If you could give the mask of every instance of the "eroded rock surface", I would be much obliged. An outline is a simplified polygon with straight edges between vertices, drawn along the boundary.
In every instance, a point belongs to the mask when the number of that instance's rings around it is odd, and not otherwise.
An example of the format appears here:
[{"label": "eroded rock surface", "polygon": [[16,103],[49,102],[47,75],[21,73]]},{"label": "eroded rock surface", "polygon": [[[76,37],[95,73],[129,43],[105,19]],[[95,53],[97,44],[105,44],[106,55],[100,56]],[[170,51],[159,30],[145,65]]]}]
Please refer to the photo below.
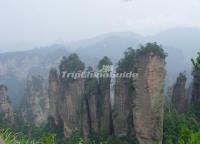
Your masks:
[{"label": "eroded rock surface", "polygon": [[139,75],[137,80],[135,84],[136,93],[136,97],[134,101],[135,107],[133,110],[134,118],[134,124],[135,128],[136,136],[140,144],[153,144],[156,142],[160,144],[162,143],[163,131],[163,99],[164,101],[163,91],[165,75],[165,60],[158,55],[151,52],[151,53],[138,56],[137,61],[138,73]]},{"label": "eroded rock surface", "polygon": [[47,92],[47,88],[45,83],[42,77],[40,76],[29,76],[26,83],[26,87],[24,96],[24,100],[22,103],[22,113],[24,120],[32,123],[37,126],[39,126],[42,124],[47,122],[48,115],[49,109],[49,100]]},{"label": "eroded rock surface", "polygon": [[200,104],[200,74],[195,72],[193,74],[193,78],[192,93],[192,103],[198,105]]},{"label": "eroded rock surface", "polygon": [[13,122],[14,118],[13,108],[12,108],[10,100],[8,94],[8,88],[4,85],[0,85],[0,119],[5,122]]},{"label": "eroded rock surface", "polygon": [[174,85],[172,98],[172,102],[173,106],[178,112],[182,112],[186,111],[187,107],[187,103],[188,101],[186,91],[185,84],[186,86],[186,80],[187,80],[185,75],[181,73],[180,73],[178,78],[177,79],[176,84]]},{"label": "eroded rock surface", "polygon": [[133,131],[132,111],[133,101],[133,91],[130,85],[131,80],[129,79],[122,79],[118,78],[117,80],[116,78],[115,90],[114,107],[113,113],[114,131],[116,136],[125,136],[129,133],[131,134]]},{"label": "eroded rock surface", "polygon": [[73,133],[79,131],[81,128],[81,118],[82,98],[84,87],[84,81],[83,79],[73,80],[70,82],[66,83],[62,82],[60,78],[58,77],[57,72],[50,72],[49,79],[49,85],[48,90],[50,105],[50,117],[52,117],[53,118],[56,125],[60,125],[60,122],[62,122],[63,128],[63,132],[65,136],[65,137],[69,138]]}]

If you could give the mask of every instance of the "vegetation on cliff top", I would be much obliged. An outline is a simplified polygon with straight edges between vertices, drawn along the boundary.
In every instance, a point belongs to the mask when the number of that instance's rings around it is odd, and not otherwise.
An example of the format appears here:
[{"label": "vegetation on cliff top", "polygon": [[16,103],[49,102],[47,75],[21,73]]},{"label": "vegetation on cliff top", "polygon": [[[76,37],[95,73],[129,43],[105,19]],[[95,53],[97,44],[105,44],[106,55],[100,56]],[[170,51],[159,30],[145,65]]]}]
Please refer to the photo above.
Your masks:
[{"label": "vegetation on cliff top", "polygon": [[66,73],[76,73],[82,71],[84,71],[85,67],[85,64],[82,62],[77,54],[72,54],[68,57],[66,57],[64,56],[61,61],[59,66],[60,78],[62,81],[63,82],[66,84],[67,84],[72,81],[75,80],[71,77],[63,77],[63,74]]},{"label": "vegetation on cliff top", "polygon": [[68,57],[63,56],[65,57],[63,57],[59,66],[60,73],[61,72],[65,71],[68,72],[76,72],[84,70],[85,66],[86,65],[82,62],[77,54],[72,54]]},{"label": "vegetation on cliff top", "polygon": [[130,46],[127,50],[127,51],[124,52],[124,56],[118,63],[117,72],[127,72],[134,71],[136,66],[135,65],[136,51],[132,48]]},{"label": "vegetation on cliff top", "polygon": [[148,43],[145,45],[140,45],[140,48],[136,50],[137,55],[144,55],[149,53],[152,52],[155,54],[159,55],[161,58],[166,58],[167,57],[167,53],[164,52],[164,50],[161,45],[159,45],[155,42],[153,43]]},{"label": "vegetation on cliff top", "polygon": [[157,55],[158,55],[162,58],[166,58],[167,57],[167,53],[165,53],[163,48],[155,42],[156,43],[148,43],[145,45],[140,45],[140,48],[136,50],[130,47],[124,52],[124,56],[118,63],[117,72],[128,72],[133,71],[133,73],[136,69],[136,57],[141,55],[145,55],[150,53],[152,52]]},{"label": "vegetation on cliff top", "polygon": [[193,66],[193,71],[196,72],[200,73],[200,52],[198,52],[197,57],[195,59],[191,59]]}]

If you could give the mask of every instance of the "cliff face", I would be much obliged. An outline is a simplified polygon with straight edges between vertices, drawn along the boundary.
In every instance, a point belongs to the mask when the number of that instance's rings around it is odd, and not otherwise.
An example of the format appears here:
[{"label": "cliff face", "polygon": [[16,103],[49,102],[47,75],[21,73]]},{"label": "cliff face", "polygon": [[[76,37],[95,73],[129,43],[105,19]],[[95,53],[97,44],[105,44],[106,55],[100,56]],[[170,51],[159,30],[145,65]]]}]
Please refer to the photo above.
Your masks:
[{"label": "cliff face", "polygon": [[58,126],[59,120],[59,113],[58,109],[59,111],[60,101],[59,102],[60,94],[60,83],[56,70],[54,70],[50,72],[48,82],[48,89],[49,103],[50,107],[49,105],[49,116],[54,119],[53,120],[56,126],[57,124]]},{"label": "cliff face", "polygon": [[43,80],[42,77],[38,76],[30,76],[27,81],[26,86],[24,97],[24,100],[22,106],[22,114],[25,121],[31,122],[37,126],[42,125],[40,124],[45,123],[47,122],[49,107],[49,98],[48,98],[46,85]]},{"label": "cliff face", "polygon": [[0,85],[0,119],[5,122],[13,122],[14,120],[14,115],[10,100],[9,101],[8,91],[7,87],[3,85]]},{"label": "cliff face", "polygon": [[[111,95],[111,78],[87,79],[64,79],[60,76],[58,74],[56,70],[51,70],[49,77],[49,85],[48,90],[50,105],[50,117],[52,117],[56,125],[62,127],[61,131],[62,131],[67,139],[75,132],[82,132],[82,133],[86,139],[90,136],[97,135],[111,136],[114,134],[117,136],[130,136],[135,139],[134,135],[141,144],[148,144],[161,143],[163,134],[163,122],[164,100],[163,94],[165,73],[165,55],[157,49],[152,49],[157,52],[150,52],[148,46],[145,52],[143,48],[136,53],[134,52],[130,53],[132,57],[126,55],[127,60],[123,61],[122,70],[130,70],[135,72],[136,68],[135,64],[137,64],[138,77],[136,81],[132,79],[124,79],[117,78],[114,99]],[[60,67],[60,75],[65,69],[69,69],[71,63],[69,58],[63,58]],[[99,62],[104,65],[106,58]],[[134,63],[129,64],[132,59]],[[150,48],[155,45],[148,45]],[[127,65],[131,68],[126,69]],[[101,68],[98,64],[98,68],[101,69]]]},{"label": "cliff face", "polygon": [[185,85],[186,83],[186,77],[181,73],[180,73],[178,78],[177,79],[175,86],[174,84],[172,99],[172,103],[174,107],[178,112],[182,112],[186,111],[187,107],[187,103],[188,101],[186,91]]},{"label": "cliff face", "polygon": [[86,138],[87,140],[88,136],[92,136],[92,134],[97,133],[98,133],[98,117],[97,108],[98,110],[97,105],[97,95],[88,95],[86,96],[85,97],[83,103],[84,104],[83,107],[83,133],[85,138]]},{"label": "cliff face", "polygon": [[199,105],[200,103],[200,75],[199,74],[194,72],[193,75],[193,79],[192,94],[192,103],[195,104]]},{"label": "cliff face", "polygon": [[0,83],[4,83],[9,89],[10,96],[12,100],[12,105],[18,106],[20,105],[20,101],[23,97],[25,89],[26,81],[28,75],[40,75],[44,77],[45,79],[49,78],[46,75],[51,67],[56,66],[58,65],[63,55],[64,54],[68,55],[68,52],[64,49],[65,47],[61,45],[55,45],[47,48],[35,49],[29,51],[15,52],[6,53],[0,54]]},{"label": "cliff face", "polygon": [[97,79],[87,79],[89,80],[85,80],[85,88],[83,96],[83,109],[82,113],[83,117],[83,133],[85,138],[87,139],[89,135],[91,138],[92,134],[98,133],[98,127],[99,129],[98,120],[98,99],[97,95],[98,83]]},{"label": "cliff face", "polygon": [[[49,109],[50,116],[54,121],[57,126],[59,125],[63,125],[63,132],[66,138],[68,138],[75,132],[81,129],[81,123],[82,119],[81,114],[82,102],[82,98],[84,87],[84,80],[82,79],[74,80],[66,84],[59,79],[57,73],[55,72],[50,72],[49,79],[48,93],[49,97],[50,107],[50,111]],[[59,123],[61,122],[62,124]]]},{"label": "cliff face", "polygon": [[131,89],[130,84],[131,81],[127,79],[122,79],[118,78],[117,80],[116,78],[115,91],[114,106],[113,117],[114,127],[114,131],[116,136],[126,136],[127,134],[131,134],[133,131],[132,111],[133,97]]},{"label": "cliff face", "polygon": [[80,79],[73,80],[67,83],[65,83],[59,78],[55,72],[51,72],[49,78],[49,87],[48,89],[50,105],[50,115],[54,120],[55,124],[58,126],[60,121],[63,126],[63,132],[66,138],[69,138],[73,133],[78,131],[83,133],[86,139],[93,134],[98,134],[103,133],[108,135],[113,133],[112,120],[111,106],[110,99],[110,79],[103,79],[99,80],[95,79],[90,80]]},{"label": "cliff face", "polygon": [[164,99],[163,92],[165,73],[166,73],[164,68],[165,64],[165,60],[159,56],[153,53],[138,56],[137,61],[138,73],[139,75],[137,80],[135,84],[136,96],[134,102],[135,107],[133,110],[134,118],[134,124],[135,128],[136,136],[140,144],[152,144],[156,142],[160,143],[161,144],[162,143],[163,127],[163,101]]},{"label": "cliff face", "polygon": [[113,134],[113,128],[112,113],[111,106],[110,89],[110,80],[109,78],[107,79],[104,78],[99,80],[97,95],[98,99],[97,106],[97,111],[98,117],[97,117],[99,121],[98,122],[99,128],[99,132],[102,133],[102,132],[108,134]]},{"label": "cliff face", "polygon": [[64,133],[66,137],[70,137],[71,135],[72,134],[77,131],[80,130],[81,126],[81,106],[82,98],[84,87],[84,81],[83,79],[79,79],[70,83],[66,86],[62,86],[62,92],[64,93],[61,93],[61,101],[60,105],[61,107],[60,112],[60,116],[64,123]]}]

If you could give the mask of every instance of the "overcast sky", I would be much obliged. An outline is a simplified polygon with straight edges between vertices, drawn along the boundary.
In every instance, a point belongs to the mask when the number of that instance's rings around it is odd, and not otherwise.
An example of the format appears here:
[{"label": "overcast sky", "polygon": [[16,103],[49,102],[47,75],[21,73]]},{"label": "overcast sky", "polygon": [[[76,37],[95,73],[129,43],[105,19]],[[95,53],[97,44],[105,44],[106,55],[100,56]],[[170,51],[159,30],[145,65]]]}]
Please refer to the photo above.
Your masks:
[{"label": "overcast sky", "polygon": [[173,27],[195,27],[200,28],[200,0],[125,0],[53,0],[0,0],[0,44],[15,43],[33,43],[41,45],[46,44],[50,44],[56,42],[63,42],[72,41],[92,37],[104,33],[122,31],[130,31],[139,33],[144,35],[151,34]]}]

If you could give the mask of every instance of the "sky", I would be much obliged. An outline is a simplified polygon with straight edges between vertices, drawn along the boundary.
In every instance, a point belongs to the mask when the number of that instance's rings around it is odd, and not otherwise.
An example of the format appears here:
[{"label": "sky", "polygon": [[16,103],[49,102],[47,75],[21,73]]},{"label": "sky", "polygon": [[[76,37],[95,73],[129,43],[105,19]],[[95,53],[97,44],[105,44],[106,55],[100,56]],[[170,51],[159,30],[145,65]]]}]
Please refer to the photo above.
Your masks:
[{"label": "sky", "polygon": [[88,38],[109,32],[119,32],[126,31],[135,32],[144,35],[154,34],[167,29],[175,27],[193,27],[200,28],[200,20],[199,16],[200,12],[200,0],[0,0],[0,51],[3,50],[3,45],[27,44],[46,45],[54,43],[75,41]]}]

